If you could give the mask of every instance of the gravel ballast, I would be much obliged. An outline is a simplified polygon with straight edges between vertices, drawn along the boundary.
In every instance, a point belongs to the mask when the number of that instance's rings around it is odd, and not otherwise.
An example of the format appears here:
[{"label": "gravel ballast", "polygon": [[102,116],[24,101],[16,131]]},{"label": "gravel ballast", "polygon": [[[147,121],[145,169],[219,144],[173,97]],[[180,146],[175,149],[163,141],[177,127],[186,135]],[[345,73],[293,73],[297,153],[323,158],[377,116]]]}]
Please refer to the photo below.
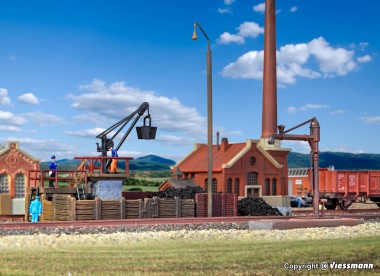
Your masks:
[{"label": "gravel ballast", "polygon": [[307,228],[287,230],[248,230],[247,223],[204,224],[200,225],[167,225],[124,227],[107,227],[73,228],[75,227],[62,228],[11,230],[6,231],[0,228],[0,248],[7,249],[46,248],[46,247],[57,248],[85,245],[124,245],[130,243],[138,243],[163,242],[171,240],[195,240],[193,241],[205,240],[209,241],[216,240],[238,240],[242,239],[256,241],[292,241],[313,240],[373,236],[380,236],[380,221],[370,221],[359,225],[350,227],[344,226],[329,228]]}]

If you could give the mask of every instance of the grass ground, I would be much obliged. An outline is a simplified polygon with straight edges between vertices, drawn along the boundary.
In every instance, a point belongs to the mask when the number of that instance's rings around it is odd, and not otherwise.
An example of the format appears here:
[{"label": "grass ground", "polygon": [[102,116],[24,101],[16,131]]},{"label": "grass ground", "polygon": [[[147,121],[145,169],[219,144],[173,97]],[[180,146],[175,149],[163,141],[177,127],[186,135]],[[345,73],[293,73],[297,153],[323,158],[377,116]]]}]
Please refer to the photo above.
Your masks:
[{"label": "grass ground", "polygon": [[[54,248],[30,250],[0,250],[0,275],[144,275],[287,275],[351,275],[355,274],[368,275],[380,275],[380,241],[378,236],[356,238],[297,242],[283,241],[265,242],[258,240],[211,240],[207,241],[187,240],[174,240],[162,242],[158,241],[117,245],[111,245],[78,247],[74,244],[64,248]],[[318,269],[310,271],[306,270],[293,271],[284,268],[285,264],[319,264],[323,262],[332,263],[374,263],[374,269],[370,270],[328,269],[326,271]]]}]

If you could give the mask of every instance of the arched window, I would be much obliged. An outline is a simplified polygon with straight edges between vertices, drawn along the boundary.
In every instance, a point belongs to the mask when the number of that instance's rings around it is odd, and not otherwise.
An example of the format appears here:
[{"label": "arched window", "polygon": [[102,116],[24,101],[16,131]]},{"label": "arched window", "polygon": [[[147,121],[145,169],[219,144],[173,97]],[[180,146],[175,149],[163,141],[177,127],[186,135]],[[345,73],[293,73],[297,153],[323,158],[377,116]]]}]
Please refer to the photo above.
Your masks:
[{"label": "arched window", "polygon": [[218,192],[217,189],[217,180],[214,178],[212,182],[212,193],[217,193]]},{"label": "arched window", "polygon": [[15,182],[15,198],[21,198],[25,197],[25,179],[24,174],[20,173],[16,175]]},{"label": "arched window", "polygon": [[9,179],[8,175],[4,173],[0,175],[0,194],[7,194],[11,193],[9,191]]},{"label": "arched window", "polygon": [[206,178],[204,182],[204,186],[206,191],[208,191],[208,179]]},{"label": "arched window", "polygon": [[272,181],[272,195],[277,195],[277,183],[276,178],[273,178]]},{"label": "arched window", "polygon": [[226,193],[232,193],[232,179],[230,178],[228,178],[227,182]]},{"label": "arched window", "polygon": [[255,157],[250,157],[250,165],[254,166],[253,165],[257,162],[256,161]]},{"label": "arched window", "polygon": [[267,178],[265,180],[265,195],[268,196],[270,195],[270,180],[271,179]]},{"label": "arched window", "polygon": [[239,190],[240,182],[238,178],[235,178],[234,183],[234,193],[238,195],[239,195]]},{"label": "arched window", "polygon": [[258,183],[258,173],[254,172],[249,172],[247,176],[247,185],[257,185]]}]

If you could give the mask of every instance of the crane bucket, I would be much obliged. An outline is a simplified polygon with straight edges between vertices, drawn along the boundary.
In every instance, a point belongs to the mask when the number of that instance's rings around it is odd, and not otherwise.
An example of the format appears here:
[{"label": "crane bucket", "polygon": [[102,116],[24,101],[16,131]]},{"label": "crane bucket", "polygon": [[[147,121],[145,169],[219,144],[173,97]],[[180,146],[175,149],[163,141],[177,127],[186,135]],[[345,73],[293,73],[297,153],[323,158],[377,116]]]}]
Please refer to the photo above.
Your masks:
[{"label": "crane bucket", "polygon": [[[158,127],[152,127],[151,124],[151,119],[150,115],[146,115],[144,119],[144,125],[140,127],[136,127],[136,128],[138,139],[144,139],[148,140],[155,139],[157,128]],[[146,125],[146,119],[149,119],[149,126]]]}]

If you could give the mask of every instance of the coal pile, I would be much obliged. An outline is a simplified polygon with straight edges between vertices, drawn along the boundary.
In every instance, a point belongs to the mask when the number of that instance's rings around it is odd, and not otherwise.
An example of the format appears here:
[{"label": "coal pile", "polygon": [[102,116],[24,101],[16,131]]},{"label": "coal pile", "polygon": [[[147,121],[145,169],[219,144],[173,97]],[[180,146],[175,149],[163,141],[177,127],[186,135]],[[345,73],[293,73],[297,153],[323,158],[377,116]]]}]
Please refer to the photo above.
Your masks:
[{"label": "coal pile", "polygon": [[165,189],[166,190],[161,191],[156,194],[159,198],[173,198],[178,197],[182,199],[194,199],[196,193],[204,193],[208,192],[204,190],[201,187],[197,186],[188,186],[185,188],[174,188],[170,187]]},{"label": "coal pile", "polygon": [[273,208],[269,205],[261,198],[244,198],[238,201],[238,215],[241,216],[282,216],[282,214],[277,208]]}]

